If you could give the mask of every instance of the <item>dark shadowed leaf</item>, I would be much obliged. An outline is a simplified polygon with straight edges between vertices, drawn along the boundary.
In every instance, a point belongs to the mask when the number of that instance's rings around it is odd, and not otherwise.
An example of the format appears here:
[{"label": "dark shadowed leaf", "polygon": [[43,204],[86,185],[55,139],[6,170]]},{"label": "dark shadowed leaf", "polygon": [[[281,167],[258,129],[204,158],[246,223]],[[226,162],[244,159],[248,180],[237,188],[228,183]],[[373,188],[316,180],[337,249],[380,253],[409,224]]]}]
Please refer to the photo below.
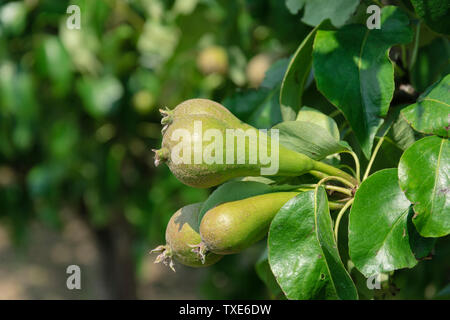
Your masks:
[{"label": "dark shadowed leaf", "polygon": [[411,0],[411,1],[418,16],[421,17],[430,28],[437,32],[445,34],[450,34],[450,21],[449,17],[450,11],[450,0]]},{"label": "dark shadowed leaf", "polygon": [[264,283],[268,288],[275,298],[283,294],[281,289],[276,280],[270,268],[268,260],[268,249],[266,248],[261,256],[258,260],[255,265],[255,269],[259,277]]},{"label": "dark shadowed leaf", "polygon": [[411,205],[409,210],[408,217],[408,222],[409,240],[411,249],[416,259],[422,259],[428,256],[431,252],[436,242],[437,238],[427,238],[423,237],[419,234],[412,221],[414,215],[414,211]]},{"label": "dark shadowed leaf", "polygon": [[302,105],[302,97],[307,78],[310,73],[312,62],[313,41],[317,30],[329,24],[328,22],[322,23],[307,35],[297,49],[288,66],[281,85],[280,98],[280,103],[282,118],[286,121],[295,120],[298,111]]},{"label": "dark shadowed leaf", "polygon": [[[416,91],[420,93],[424,92],[428,87],[450,72],[450,42],[447,38],[439,37],[429,44],[418,49],[417,58],[411,70],[411,82]],[[423,32],[421,28],[420,32]]]},{"label": "dark shadowed leaf", "polygon": [[279,89],[269,89],[260,87],[258,90],[251,90],[242,92],[238,92],[224,100],[222,104],[241,120],[257,128],[268,128],[281,121],[281,116],[279,106],[278,97]]}]

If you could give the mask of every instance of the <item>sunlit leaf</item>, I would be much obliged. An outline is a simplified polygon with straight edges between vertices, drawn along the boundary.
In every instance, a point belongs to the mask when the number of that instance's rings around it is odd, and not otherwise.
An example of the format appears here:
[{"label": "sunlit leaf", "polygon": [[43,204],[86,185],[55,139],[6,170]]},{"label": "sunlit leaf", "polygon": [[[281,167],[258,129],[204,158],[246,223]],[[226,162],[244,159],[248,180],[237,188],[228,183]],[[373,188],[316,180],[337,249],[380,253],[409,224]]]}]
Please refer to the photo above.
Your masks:
[{"label": "sunlit leaf", "polygon": [[357,138],[366,157],[370,156],[374,137],[377,130],[383,122],[382,117],[386,115],[394,92],[394,68],[388,56],[389,49],[392,45],[411,42],[412,36],[408,18],[399,8],[391,6],[382,8],[381,19],[381,29],[375,29],[371,30],[362,25],[347,25],[336,31],[329,31],[319,30],[315,38],[313,56],[313,64],[318,88],[334,105],[340,109],[349,122]]}]

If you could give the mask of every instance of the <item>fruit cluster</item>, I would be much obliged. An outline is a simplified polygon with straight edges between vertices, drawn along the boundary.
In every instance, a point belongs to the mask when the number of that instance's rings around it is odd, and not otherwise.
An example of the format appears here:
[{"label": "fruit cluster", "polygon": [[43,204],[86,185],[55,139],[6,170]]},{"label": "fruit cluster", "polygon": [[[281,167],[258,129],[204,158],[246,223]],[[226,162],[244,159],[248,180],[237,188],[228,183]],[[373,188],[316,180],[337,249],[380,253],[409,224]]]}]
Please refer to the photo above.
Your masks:
[{"label": "fruit cluster", "polygon": [[[252,245],[267,234],[271,221],[283,205],[305,189],[292,187],[281,191],[258,195],[235,201],[222,203],[201,214],[202,204],[191,204],[180,209],[171,217],[166,230],[166,245],[159,246],[151,251],[160,253],[155,262],[162,262],[175,271],[173,259],[185,265],[193,267],[209,266],[220,260],[223,255],[238,253]],[[174,110],[162,110],[163,137],[161,149],[155,150],[155,165],[165,162],[176,177],[185,184],[199,188],[206,188],[216,186],[234,178],[261,175],[261,168],[267,165],[258,159],[253,163],[207,163],[203,159],[200,163],[176,161],[172,158],[175,144],[173,137],[175,131],[181,129],[192,134],[193,138],[188,141],[191,152],[190,159],[195,159],[198,153],[202,154],[208,146],[201,144],[201,148],[195,147],[196,139],[202,139],[204,132],[210,128],[225,134],[227,129],[256,129],[238,119],[227,109],[218,103],[205,99],[192,99],[179,104]],[[276,176],[293,177],[309,173],[320,178],[328,175],[339,176],[348,181],[354,181],[353,177],[340,170],[279,145],[278,152],[279,167]],[[270,150],[270,138],[259,132],[257,139],[263,139]],[[200,134],[194,132],[194,121],[201,121],[202,127]],[[245,154],[247,160],[251,156],[247,147]],[[330,209],[334,206],[339,207],[337,203],[330,202]],[[265,144],[257,144],[259,148]]]}]

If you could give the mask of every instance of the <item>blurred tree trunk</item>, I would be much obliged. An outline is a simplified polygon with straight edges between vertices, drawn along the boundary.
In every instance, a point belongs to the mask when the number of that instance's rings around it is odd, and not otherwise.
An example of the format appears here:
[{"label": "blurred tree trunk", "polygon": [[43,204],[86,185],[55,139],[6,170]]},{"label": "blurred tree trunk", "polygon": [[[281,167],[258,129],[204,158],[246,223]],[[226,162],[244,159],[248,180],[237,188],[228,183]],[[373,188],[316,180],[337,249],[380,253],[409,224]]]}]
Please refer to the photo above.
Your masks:
[{"label": "blurred tree trunk", "polygon": [[133,245],[131,228],[120,212],[119,219],[100,230],[94,230],[98,241],[99,247],[102,257],[101,262],[105,281],[105,285],[108,289],[111,299],[137,299],[136,269],[132,249]]},{"label": "blurred tree trunk", "polygon": [[124,217],[121,209],[117,210],[109,224],[101,228],[93,228],[92,224],[87,221],[88,216],[86,207],[83,202],[81,213],[83,218],[95,236],[100,254],[100,260],[103,277],[104,287],[109,299],[137,299],[137,293],[136,268],[133,252],[133,240],[132,229]]}]

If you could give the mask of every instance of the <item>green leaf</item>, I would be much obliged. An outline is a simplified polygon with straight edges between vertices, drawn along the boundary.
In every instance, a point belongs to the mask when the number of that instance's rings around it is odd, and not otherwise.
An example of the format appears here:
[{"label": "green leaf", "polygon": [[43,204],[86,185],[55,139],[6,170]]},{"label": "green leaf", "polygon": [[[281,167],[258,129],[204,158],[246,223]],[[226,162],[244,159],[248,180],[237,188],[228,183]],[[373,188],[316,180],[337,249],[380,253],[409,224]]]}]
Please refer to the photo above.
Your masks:
[{"label": "green leaf", "polygon": [[391,6],[382,8],[381,17],[381,29],[370,30],[364,25],[348,25],[337,31],[327,31],[319,30],[315,38],[313,54],[313,64],[318,88],[334,105],[340,109],[350,124],[357,138],[366,157],[370,157],[374,136],[383,121],[381,117],[386,116],[394,91],[394,71],[393,66],[388,56],[389,48],[395,44],[411,42],[412,36],[408,18],[399,8]]},{"label": "green leaf", "polygon": [[414,132],[409,125],[403,118],[399,116],[392,125],[387,135],[388,138],[392,140],[393,143],[400,149],[404,151],[412,145],[416,141],[415,138]]},{"label": "green leaf", "polygon": [[300,9],[305,8],[302,20],[304,23],[315,26],[324,20],[329,18],[334,26],[338,27],[343,25],[346,22],[356,9],[359,3],[359,0],[336,0],[332,1],[326,0],[286,0],[286,4],[289,10],[292,14],[296,14]]},{"label": "green leaf", "polygon": [[279,140],[282,145],[290,149],[304,154],[316,160],[322,159],[329,155],[341,152],[350,149],[350,148],[346,142],[341,142],[337,140],[332,136],[322,127],[311,122],[299,121],[285,121],[275,126],[274,129],[279,129]]},{"label": "green leaf", "polygon": [[428,134],[433,134],[446,137],[449,137],[450,121],[450,75],[448,75],[428,89],[424,94],[419,97],[417,103],[411,105],[404,109],[401,113],[408,123],[417,131]]},{"label": "green leaf", "polygon": [[365,180],[356,192],[354,202],[351,209],[349,223],[349,251],[351,259],[360,272],[367,277],[384,272],[387,272],[403,268],[411,268],[416,265],[417,261],[410,247],[408,224],[408,214],[411,203],[407,199],[398,185],[397,169],[386,169],[377,172]]},{"label": "green leaf", "polygon": [[443,139],[435,136],[431,136],[419,140],[406,150],[400,160],[398,174],[400,186],[408,199],[412,202],[415,213],[413,221],[420,235],[427,237],[441,237],[450,233],[450,201],[449,192],[450,181],[449,177],[450,165],[450,145],[447,139]]},{"label": "green leaf", "polygon": [[298,121],[310,122],[318,125],[324,129],[333,137],[337,140],[341,139],[338,127],[334,119],[315,109],[308,107],[304,106],[299,112],[296,119]]},{"label": "green leaf", "polygon": [[277,281],[288,299],[357,299],[357,292],[351,279],[341,261],[333,235],[331,218],[329,212],[326,194],[323,188],[319,188],[317,195],[312,191],[302,193],[289,201],[282,207],[273,220],[270,228],[268,241],[269,245],[269,263]]},{"label": "green leaf", "polygon": [[302,98],[303,92],[312,64],[312,54],[314,37],[318,29],[329,23],[322,23],[311,31],[303,40],[297,49],[289,64],[286,72],[282,81],[280,95],[280,104],[282,117],[284,121],[295,120],[298,111],[302,105]]},{"label": "green leaf", "polygon": [[418,16],[422,18],[430,28],[437,32],[445,34],[450,34],[450,21],[449,17],[450,11],[450,0],[411,0],[411,1]]}]

